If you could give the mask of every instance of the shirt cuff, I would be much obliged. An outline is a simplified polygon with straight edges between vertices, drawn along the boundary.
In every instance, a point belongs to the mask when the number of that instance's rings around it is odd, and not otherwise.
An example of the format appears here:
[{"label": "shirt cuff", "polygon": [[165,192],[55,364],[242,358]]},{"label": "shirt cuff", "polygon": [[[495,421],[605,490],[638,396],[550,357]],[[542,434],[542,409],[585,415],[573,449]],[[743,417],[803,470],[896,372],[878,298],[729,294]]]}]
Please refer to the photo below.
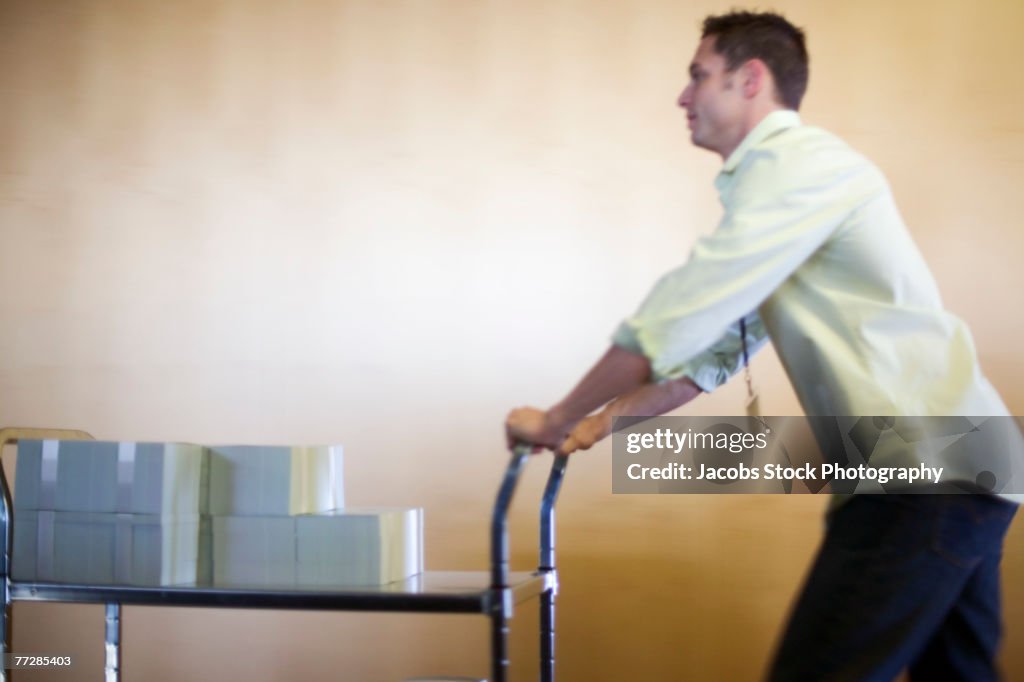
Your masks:
[{"label": "shirt cuff", "polygon": [[[712,362],[705,362],[700,364],[692,362],[684,366],[681,376],[687,377],[705,393],[710,393],[723,384],[721,368]],[[694,360],[699,360],[703,356],[699,356]]]},{"label": "shirt cuff", "polygon": [[641,355],[646,355],[641,346],[635,330],[631,327],[627,321],[623,321],[618,327],[613,334],[611,340],[614,345],[630,352]]}]

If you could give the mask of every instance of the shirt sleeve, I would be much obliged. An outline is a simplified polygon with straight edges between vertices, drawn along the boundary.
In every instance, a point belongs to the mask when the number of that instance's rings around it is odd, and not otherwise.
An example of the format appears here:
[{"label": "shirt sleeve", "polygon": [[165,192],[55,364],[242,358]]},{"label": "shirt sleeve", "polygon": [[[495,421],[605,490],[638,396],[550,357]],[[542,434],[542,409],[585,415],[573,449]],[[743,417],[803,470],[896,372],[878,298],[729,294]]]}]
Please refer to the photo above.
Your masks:
[{"label": "shirt sleeve", "polygon": [[[680,375],[688,377],[703,391],[709,393],[724,384],[743,368],[743,342],[740,331],[740,324],[737,322],[730,326],[724,335],[708,349],[698,354],[685,363]],[[752,358],[768,341],[767,332],[758,314],[755,312],[745,317],[747,354]]]},{"label": "shirt sleeve", "polygon": [[[737,169],[732,192],[722,198],[726,211],[715,232],[699,239],[686,263],[661,278],[633,316],[622,322],[611,341],[625,349],[645,355],[651,362],[653,378],[657,381],[679,378],[708,365],[711,356],[697,357],[727,337],[730,326],[750,311],[754,311],[830,237],[875,184],[861,181],[868,166],[862,163],[830,163],[822,157],[780,159],[780,152],[772,150],[751,150],[749,162]],[[698,378],[709,383],[717,381],[718,373],[709,373]]]}]

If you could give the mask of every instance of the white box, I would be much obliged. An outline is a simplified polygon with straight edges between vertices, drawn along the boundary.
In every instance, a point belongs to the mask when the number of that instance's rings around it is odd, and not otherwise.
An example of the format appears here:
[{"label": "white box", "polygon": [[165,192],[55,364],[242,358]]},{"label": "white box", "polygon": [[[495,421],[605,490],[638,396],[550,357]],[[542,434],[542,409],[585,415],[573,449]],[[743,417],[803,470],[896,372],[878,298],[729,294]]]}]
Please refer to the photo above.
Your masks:
[{"label": "white box", "polygon": [[12,561],[12,578],[23,581],[72,583],[88,585],[135,585],[158,586],[202,584],[209,581],[209,563],[210,529],[208,516],[176,516],[23,510],[15,515]]},{"label": "white box", "polygon": [[266,517],[248,516],[212,517],[212,578],[214,586],[288,586],[331,587],[377,586],[408,578],[423,571],[422,508],[369,508],[337,510],[325,513]]},{"label": "white box", "polygon": [[297,546],[298,574],[301,583],[317,586],[336,585],[380,585],[406,579],[423,571],[423,510],[419,508],[354,508],[334,510],[326,513],[296,517],[298,542]]},{"label": "white box", "polygon": [[209,513],[216,516],[250,516],[291,515],[319,512],[344,506],[343,481],[343,450],[341,446],[211,446],[210,451]]},{"label": "white box", "polygon": [[212,580],[214,586],[241,586],[274,585],[291,586],[295,584],[295,559],[296,531],[295,516],[214,516],[212,520]]},{"label": "white box", "polygon": [[26,440],[19,443],[15,479],[14,504],[16,510],[42,510],[68,512],[148,514],[181,514],[192,515],[204,513],[208,504],[208,453],[202,446],[185,444],[90,441]]}]

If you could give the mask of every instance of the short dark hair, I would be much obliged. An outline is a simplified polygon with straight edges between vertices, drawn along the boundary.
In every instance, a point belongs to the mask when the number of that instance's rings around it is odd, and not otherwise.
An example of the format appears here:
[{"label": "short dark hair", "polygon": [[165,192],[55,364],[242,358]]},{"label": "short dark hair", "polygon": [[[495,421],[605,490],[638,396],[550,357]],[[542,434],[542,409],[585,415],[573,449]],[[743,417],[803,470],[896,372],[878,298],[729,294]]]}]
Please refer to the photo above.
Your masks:
[{"label": "short dark hair", "polygon": [[751,59],[759,59],[765,63],[773,76],[779,97],[785,106],[792,109],[798,109],[807,87],[809,74],[809,60],[803,31],[778,14],[736,11],[723,15],[709,16],[704,20],[702,38],[715,37],[714,50],[725,58],[728,70],[732,71]]}]

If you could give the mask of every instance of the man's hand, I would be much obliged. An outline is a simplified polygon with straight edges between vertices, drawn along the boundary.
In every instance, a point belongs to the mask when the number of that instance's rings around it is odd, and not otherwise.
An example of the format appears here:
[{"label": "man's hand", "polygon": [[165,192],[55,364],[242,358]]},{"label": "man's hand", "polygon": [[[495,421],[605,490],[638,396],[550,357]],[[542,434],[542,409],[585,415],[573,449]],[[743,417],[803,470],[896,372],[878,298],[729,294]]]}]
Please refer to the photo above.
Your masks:
[{"label": "man's hand", "polygon": [[650,383],[626,393],[608,404],[599,412],[580,421],[560,445],[557,451],[558,455],[567,455],[577,450],[585,450],[611,433],[615,416],[631,416],[648,417],[666,413],[688,402],[703,392],[690,378],[683,378],[658,384]]},{"label": "man's hand", "polygon": [[555,454],[566,456],[578,450],[587,450],[599,441],[606,437],[611,433],[613,417],[610,411],[606,409],[581,421],[562,442]]},{"label": "man's hand", "polygon": [[530,407],[520,407],[511,411],[506,419],[506,435],[509,449],[513,447],[518,443],[523,442],[535,445],[533,452],[539,452],[541,448],[554,450],[562,443],[572,426],[561,422],[552,412]]},{"label": "man's hand", "polygon": [[509,449],[522,441],[536,446],[535,452],[542,448],[556,449],[578,422],[591,412],[623,393],[643,385],[650,376],[650,364],[646,356],[612,345],[567,397],[547,411],[526,407],[513,410],[506,419],[506,433]]}]

